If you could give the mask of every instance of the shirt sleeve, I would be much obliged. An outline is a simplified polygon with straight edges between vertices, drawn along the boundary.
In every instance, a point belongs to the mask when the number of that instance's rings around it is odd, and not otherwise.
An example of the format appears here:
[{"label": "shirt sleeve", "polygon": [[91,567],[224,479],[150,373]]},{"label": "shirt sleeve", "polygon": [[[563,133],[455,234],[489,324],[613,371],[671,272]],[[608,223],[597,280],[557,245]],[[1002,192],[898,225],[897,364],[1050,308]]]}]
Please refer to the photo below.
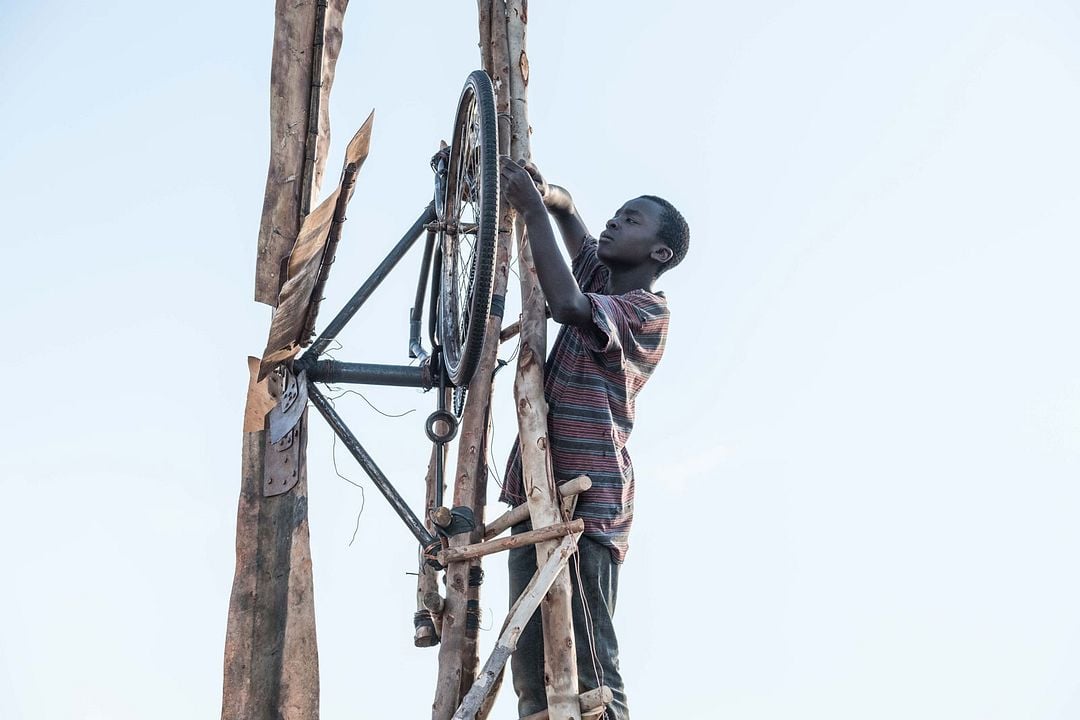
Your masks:
[{"label": "shirt sleeve", "polygon": [[585,345],[602,365],[612,370],[624,367],[628,359],[638,362],[655,362],[662,351],[666,333],[666,308],[655,303],[647,293],[633,293],[622,295],[608,295],[589,292],[584,295],[589,300],[592,311],[592,322],[588,327],[578,327]]}]

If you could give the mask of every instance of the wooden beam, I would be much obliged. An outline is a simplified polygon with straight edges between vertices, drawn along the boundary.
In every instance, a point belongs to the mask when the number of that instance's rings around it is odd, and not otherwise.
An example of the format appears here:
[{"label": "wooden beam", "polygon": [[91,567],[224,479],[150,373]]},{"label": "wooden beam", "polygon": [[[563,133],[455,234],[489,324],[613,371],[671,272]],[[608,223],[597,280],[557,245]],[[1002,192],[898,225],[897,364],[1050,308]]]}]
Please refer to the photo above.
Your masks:
[{"label": "wooden beam", "polygon": [[[479,665],[478,636],[479,618],[470,621],[470,606],[474,613],[479,606],[480,584],[470,581],[470,576],[481,577],[478,561],[447,563],[446,578],[446,595],[442,617],[442,639],[439,655],[439,668],[432,714],[433,720],[448,720],[474,682]],[[480,360],[469,387],[460,425],[454,488],[454,504],[472,508],[478,528],[482,526],[486,501],[488,467],[486,462],[490,419],[490,408],[502,317],[493,313],[488,320]],[[492,294],[496,297],[505,296],[508,282],[511,239],[509,234],[499,231],[497,239]],[[478,0],[481,42],[491,46],[492,0]],[[449,538],[450,549],[474,543],[480,539],[479,531]],[[481,48],[485,70],[491,75],[490,52]],[[496,108],[499,109],[500,95],[496,82]],[[500,132],[500,149],[504,143]]]},{"label": "wooden beam", "polygon": [[[277,306],[279,289],[284,281],[282,266],[298,236],[302,221],[320,188],[329,144],[329,98],[342,40],[342,19],[349,0],[327,0],[323,2],[296,2],[292,0],[276,0],[274,39],[271,64],[270,123],[270,157],[258,241],[255,282],[255,300]],[[317,116],[317,135],[309,138],[310,117]],[[324,4],[321,37],[316,36],[320,6]],[[303,191],[305,168],[311,164],[308,192]],[[312,164],[308,160],[311,140],[316,144]],[[321,55],[321,72],[313,65],[317,55]],[[313,94],[316,77],[320,85]]]},{"label": "wooden beam", "polygon": [[[547,431],[547,403],[544,396],[544,366],[546,351],[546,305],[522,222],[517,217],[519,269],[522,311],[518,365],[514,388],[518,419],[524,486],[533,528],[537,529],[560,522],[561,518],[558,495],[552,473]],[[579,720],[578,677],[571,606],[571,584],[568,570],[564,568],[552,586],[541,608],[544,632],[545,681],[549,712],[553,720]],[[530,127],[528,119],[527,92],[529,69],[526,47],[527,18],[524,0],[506,0],[507,43],[509,58],[511,137],[511,158],[521,161],[530,159]],[[554,549],[554,541],[537,545],[537,563],[543,562]]]},{"label": "wooden beam", "polygon": [[552,583],[565,567],[569,559],[576,550],[576,545],[579,535],[575,534],[564,538],[537,571],[515,604],[491,655],[485,664],[478,678],[453,716],[453,720],[472,720],[491,691],[507,660],[516,648],[519,637]]},{"label": "wooden beam", "polygon": [[[307,504],[306,449],[306,410],[301,417],[294,437],[297,483],[287,493],[264,496],[269,454],[275,452],[266,435],[266,403],[273,403],[267,383],[259,383],[256,366],[248,360],[252,372],[244,425],[241,483],[236,532],[236,565],[230,601],[224,651],[222,720],[261,720],[265,718],[317,720],[319,711],[319,677]],[[349,0],[319,0],[315,3],[276,0],[274,40],[271,61],[270,126],[270,158],[260,225],[255,276],[255,300],[276,306],[283,275],[282,269],[298,235],[304,215],[318,191],[329,144],[328,98],[341,45],[343,16]],[[314,155],[310,154],[309,119],[317,119]],[[310,166],[311,186],[307,193],[300,191],[306,166]]]},{"label": "wooden beam", "polygon": [[[237,518],[236,565],[229,609],[225,643],[222,720],[256,720],[269,717],[285,717],[298,720],[316,720],[318,716],[318,656],[315,629],[313,585],[307,512],[306,453],[306,410],[300,421],[297,485],[285,494],[267,497],[263,493],[267,454],[273,452],[266,428],[244,432],[242,459],[242,481]],[[271,400],[268,384],[257,380],[258,364],[252,357],[249,361],[248,423]]]},{"label": "wooden beam", "polygon": [[[506,530],[529,519],[529,509],[527,503],[512,508],[491,522],[485,525],[484,534],[484,540],[491,540]],[[587,476],[582,475],[558,486],[558,491],[565,504],[566,499],[574,497],[591,488],[592,482]]]},{"label": "wooden beam", "polygon": [[584,528],[584,520],[578,519],[572,521],[560,523],[494,540],[449,548],[440,552],[438,556],[440,563],[445,565],[452,562],[460,562],[478,558],[491,554],[524,546],[557,539],[569,534],[582,532]]}]

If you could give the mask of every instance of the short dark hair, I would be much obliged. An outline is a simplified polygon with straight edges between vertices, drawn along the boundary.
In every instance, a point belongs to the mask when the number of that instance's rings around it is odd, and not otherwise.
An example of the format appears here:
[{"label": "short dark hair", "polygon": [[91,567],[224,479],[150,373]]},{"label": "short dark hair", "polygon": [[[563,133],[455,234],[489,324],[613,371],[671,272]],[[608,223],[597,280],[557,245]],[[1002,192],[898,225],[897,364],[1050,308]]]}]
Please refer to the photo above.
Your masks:
[{"label": "short dark hair", "polygon": [[689,229],[688,224],[682,214],[668,201],[657,196],[649,195],[642,195],[640,199],[646,199],[658,205],[661,209],[659,224],[658,239],[670,248],[673,253],[672,257],[658,269],[657,276],[677,265],[683,260],[688,250],[689,240]]}]

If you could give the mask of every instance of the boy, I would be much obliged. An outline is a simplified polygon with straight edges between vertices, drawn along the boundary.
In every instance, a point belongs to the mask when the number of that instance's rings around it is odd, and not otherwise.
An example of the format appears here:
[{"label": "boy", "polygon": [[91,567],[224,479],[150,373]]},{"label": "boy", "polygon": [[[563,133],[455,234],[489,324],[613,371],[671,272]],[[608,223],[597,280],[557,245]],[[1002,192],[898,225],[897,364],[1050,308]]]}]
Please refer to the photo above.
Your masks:
[{"label": "boy", "polygon": [[[629,720],[618,660],[618,646],[612,622],[616,602],[619,568],[626,554],[634,497],[633,468],[625,446],[633,425],[635,399],[663,354],[669,317],[665,295],[652,291],[655,278],[684,259],[690,234],[682,215],[668,201],[649,195],[625,202],[594,241],[578,215],[570,195],[561,187],[547,184],[533,166],[522,166],[503,156],[500,169],[503,193],[525,221],[537,273],[554,320],[562,325],[545,368],[545,396],[548,403],[549,447],[557,485],[583,474],[592,478],[592,488],[579,497],[575,514],[586,522],[572,566],[573,612],[579,681],[582,691],[607,684],[615,697],[606,714],[613,720]],[[511,662],[520,718],[546,708],[542,627],[538,612],[524,629]],[[535,547],[528,546],[509,551],[510,597],[516,600],[536,571]],[[519,445],[514,442],[500,499],[513,505],[524,502]],[[556,246],[548,212],[555,220],[574,265],[568,269]],[[512,529],[516,533],[530,529],[527,522]]]}]

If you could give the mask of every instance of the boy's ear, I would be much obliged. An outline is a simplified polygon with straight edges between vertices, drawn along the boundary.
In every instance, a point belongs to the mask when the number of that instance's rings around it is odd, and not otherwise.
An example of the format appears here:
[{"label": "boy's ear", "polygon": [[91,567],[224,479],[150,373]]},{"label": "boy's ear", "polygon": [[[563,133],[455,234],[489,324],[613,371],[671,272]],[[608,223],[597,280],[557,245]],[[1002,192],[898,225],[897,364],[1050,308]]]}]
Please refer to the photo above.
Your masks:
[{"label": "boy's ear", "polygon": [[650,253],[650,257],[660,263],[665,264],[672,259],[674,253],[672,249],[666,245],[660,245]]}]

